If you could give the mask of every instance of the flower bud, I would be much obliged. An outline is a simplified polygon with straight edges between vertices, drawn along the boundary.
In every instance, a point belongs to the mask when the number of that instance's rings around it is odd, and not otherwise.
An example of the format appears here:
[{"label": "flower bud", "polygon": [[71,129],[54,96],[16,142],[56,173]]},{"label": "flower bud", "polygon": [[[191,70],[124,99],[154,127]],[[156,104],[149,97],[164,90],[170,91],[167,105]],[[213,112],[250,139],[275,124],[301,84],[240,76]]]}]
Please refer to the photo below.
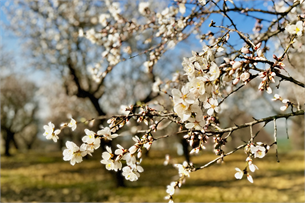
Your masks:
[{"label": "flower bud", "polygon": [[287,105],[285,106],[281,106],[280,109],[281,111],[285,111],[288,107]]},{"label": "flower bud", "polygon": [[229,32],[226,36],[225,40],[228,41],[230,37]]},{"label": "flower bud", "polygon": [[139,151],[137,155],[138,158],[141,158],[142,154],[142,151]]},{"label": "flower bud", "polygon": [[235,62],[232,66],[233,69],[236,69],[242,66],[243,64],[243,62],[239,61],[237,62]]},{"label": "flower bud", "polygon": [[272,91],[271,87],[267,87],[266,91],[269,95],[270,93],[271,95]]},{"label": "flower bud", "polygon": [[133,145],[133,146],[129,148],[129,152],[132,154],[134,154],[137,150],[138,149],[136,145]]},{"label": "flower bud", "polygon": [[230,59],[225,57],[225,58],[222,59],[227,63],[231,62],[230,61]]},{"label": "flower bud", "polygon": [[245,54],[249,54],[250,52],[250,50],[248,48],[244,47],[242,47],[241,52]]},{"label": "flower bud", "polygon": [[233,85],[236,85],[240,80],[240,78],[235,78],[233,81]]},{"label": "flower bud", "polygon": [[229,73],[229,76],[233,75],[235,73],[235,69],[231,69]]},{"label": "flower bud", "polygon": [[257,49],[257,54],[259,57],[263,57],[263,54],[261,49]]},{"label": "flower bud", "polygon": [[259,43],[255,45],[254,49],[256,50],[260,48],[262,44],[262,42],[259,42]]},{"label": "flower bud", "polygon": [[249,72],[245,72],[241,74],[240,77],[241,80],[244,81],[248,80],[250,76],[250,73]]}]

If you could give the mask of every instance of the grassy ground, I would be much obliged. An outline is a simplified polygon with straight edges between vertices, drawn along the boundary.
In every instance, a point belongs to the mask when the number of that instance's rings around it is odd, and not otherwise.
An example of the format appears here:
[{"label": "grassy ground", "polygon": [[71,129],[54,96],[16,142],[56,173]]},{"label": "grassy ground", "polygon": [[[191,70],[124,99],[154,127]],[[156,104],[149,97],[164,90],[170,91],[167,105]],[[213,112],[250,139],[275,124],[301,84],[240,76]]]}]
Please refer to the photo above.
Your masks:
[{"label": "grassy ground", "polygon": [[[45,154],[37,153],[19,154],[11,158],[1,157],[1,202],[140,202],[166,202],[164,198],[167,185],[176,178],[177,170],[170,165],[163,166],[164,155],[159,152],[152,152],[151,157],[143,160],[142,165],[145,170],[137,182],[126,182],[127,188],[115,188],[112,180],[103,165],[99,163],[100,154],[74,166],[62,161],[62,157],[60,153]],[[305,202],[304,187],[304,151],[299,152],[283,153],[279,155],[281,163],[277,163],[275,155],[270,153],[263,159],[257,159],[253,161],[260,169],[252,174],[254,181],[253,185],[245,179],[239,180],[234,179],[235,167],[242,169],[245,165],[246,155],[242,153],[228,156],[223,164],[216,164],[206,169],[192,173],[190,177],[174,197],[174,202],[301,202]],[[196,164],[204,164],[213,159],[215,155],[204,153],[191,159]],[[182,162],[184,158],[178,158],[178,161]]]}]

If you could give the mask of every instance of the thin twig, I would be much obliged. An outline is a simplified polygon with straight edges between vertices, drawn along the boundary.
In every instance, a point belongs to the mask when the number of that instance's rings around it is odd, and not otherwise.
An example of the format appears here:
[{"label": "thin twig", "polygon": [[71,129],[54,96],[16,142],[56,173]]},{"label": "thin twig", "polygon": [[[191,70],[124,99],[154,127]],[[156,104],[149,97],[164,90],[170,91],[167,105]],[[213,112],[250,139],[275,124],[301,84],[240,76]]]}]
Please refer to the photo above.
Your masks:
[{"label": "thin twig", "polygon": [[240,149],[245,147],[248,144],[244,144],[239,146],[238,147],[231,151],[221,156],[220,156],[204,165],[203,166],[192,169],[192,172],[195,171],[206,168],[207,167],[215,163],[219,160],[224,158],[224,157],[234,153],[235,152]]},{"label": "thin twig", "polygon": [[287,139],[289,139],[288,128],[288,119],[287,117],[285,121],[285,125],[286,131]]},{"label": "thin twig", "polygon": [[274,127],[274,144],[276,144],[276,154],[277,162],[281,162],[279,160],[278,154],[278,150],[277,137],[277,131],[276,118],[273,119]]}]

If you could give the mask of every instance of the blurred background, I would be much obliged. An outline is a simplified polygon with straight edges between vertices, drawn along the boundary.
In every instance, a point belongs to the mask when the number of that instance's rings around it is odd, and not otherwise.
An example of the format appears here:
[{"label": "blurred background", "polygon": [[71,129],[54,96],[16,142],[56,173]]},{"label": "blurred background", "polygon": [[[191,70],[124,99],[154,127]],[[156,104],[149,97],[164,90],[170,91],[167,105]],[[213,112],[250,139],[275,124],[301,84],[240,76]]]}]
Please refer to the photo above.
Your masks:
[{"label": "blurred background", "polygon": [[[43,126],[52,121],[57,128],[62,122],[69,122],[71,116],[78,121],[89,119],[102,115],[118,114],[121,106],[149,100],[149,104],[161,103],[170,108],[171,102],[167,95],[157,95],[152,92],[153,79],[147,73],[143,63],[149,58],[149,54],[143,54],[119,64],[109,73],[103,82],[97,83],[91,78],[90,69],[98,65],[104,70],[108,65],[101,55],[103,47],[92,43],[88,40],[79,36],[79,30],[100,29],[99,15],[108,12],[104,1],[73,0],[69,1],[52,0],[32,1],[18,1],[0,0],[0,26],[1,72],[0,76],[1,100],[1,202],[165,202],[166,186],[177,178],[178,172],[172,164],[188,160],[201,166],[217,157],[212,153],[213,145],[210,140],[205,151],[189,157],[183,153],[190,150],[183,139],[183,135],[175,134],[179,127],[172,125],[156,134],[160,136],[168,134],[172,136],[155,142],[150,152],[145,153],[142,165],[145,170],[137,182],[124,181],[124,186],[117,187],[116,177],[110,174],[100,162],[103,148],[95,151],[93,157],[86,157],[83,162],[74,166],[62,160],[62,152],[68,140],[80,145],[87,124],[80,124],[76,130],[64,129],[57,143],[45,140]],[[277,120],[278,128],[278,138],[279,164],[273,147],[264,159],[254,161],[259,169],[253,174],[254,184],[249,183],[246,179],[235,181],[235,167],[244,168],[246,155],[242,152],[230,156],[221,164],[216,164],[206,169],[193,173],[174,198],[174,202],[305,202],[304,187],[304,116]],[[222,127],[226,127],[279,113],[280,104],[271,101],[272,96],[258,93],[257,88],[260,81],[254,80],[224,103],[220,115]],[[167,78],[171,79],[173,74],[183,70],[181,63],[184,57],[190,57],[192,50],[200,51],[210,38],[199,42],[195,35],[191,35],[188,39],[178,43],[175,48],[166,52],[154,67],[153,77],[159,77],[165,84]],[[157,44],[153,30],[137,35],[132,35],[123,43],[123,49],[133,51],[121,54],[126,58],[142,52]],[[285,68],[292,77],[304,82],[304,44],[295,48]],[[301,106],[304,105],[304,90],[298,87],[292,86],[287,82],[281,82],[280,94]],[[124,17],[140,22],[145,22],[138,10],[139,1],[122,1],[121,6]],[[116,141],[126,148],[133,144],[131,137],[135,135],[134,126],[138,129],[146,129],[142,124],[132,123],[118,132],[121,136]],[[234,132],[225,150],[229,151],[250,138],[248,128]],[[265,127],[255,125],[254,132],[261,130],[256,140],[270,144],[273,142],[273,124],[269,124]],[[241,15],[237,20],[237,25],[241,25],[244,32],[251,33],[256,19]],[[220,35],[220,31],[207,27],[212,18],[216,21],[221,19],[220,15],[210,15],[201,28],[203,33],[213,32],[215,36]],[[174,1],[151,1],[150,10],[160,11],[169,5],[177,6]],[[281,53],[280,39],[272,39],[269,53]],[[267,7],[271,5],[266,0],[259,5],[253,1],[236,1],[245,6]],[[173,162],[165,166],[163,164],[166,153],[171,156]],[[97,131],[100,125],[107,125],[101,121],[97,121],[90,129]],[[242,41],[235,41],[234,46],[240,45]]]}]

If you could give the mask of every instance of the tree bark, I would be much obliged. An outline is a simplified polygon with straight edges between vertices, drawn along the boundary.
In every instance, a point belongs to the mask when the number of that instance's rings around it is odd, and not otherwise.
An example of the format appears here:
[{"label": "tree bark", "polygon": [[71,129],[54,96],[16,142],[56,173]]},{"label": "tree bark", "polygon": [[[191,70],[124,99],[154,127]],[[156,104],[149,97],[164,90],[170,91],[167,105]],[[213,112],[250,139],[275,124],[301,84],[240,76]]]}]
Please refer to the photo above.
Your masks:
[{"label": "tree bark", "polygon": [[[93,105],[99,116],[106,115],[106,114],[102,109],[99,103],[99,99],[94,96],[94,95],[89,93],[88,96],[88,97]],[[121,171],[117,171],[119,172],[111,172],[112,177],[115,179],[116,183],[116,187],[125,187],[124,178]],[[111,148],[115,148],[112,146],[114,146],[112,141],[108,141],[106,144],[103,139],[101,142],[101,146],[104,151],[106,151],[104,146],[107,145],[113,147]],[[102,124],[103,122],[104,121],[99,122]]]},{"label": "tree bark", "polygon": [[188,150],[189,145],[186,139],[182,138],[181,141],[182,146],[183,148],[183,152],[185,159],[188,163],[190,163],[190,159],[189,148]]},{"label": "tree bark", "polygon": [[5,146],[5,156],[11,156],[10,149],[11,146],[10,145],[13,141],[14,146],[15,144],[16,149],[18,149],[18,146],[16,142],[14,137],[15,135],[15,133],[9,130],[6,130]]}]

